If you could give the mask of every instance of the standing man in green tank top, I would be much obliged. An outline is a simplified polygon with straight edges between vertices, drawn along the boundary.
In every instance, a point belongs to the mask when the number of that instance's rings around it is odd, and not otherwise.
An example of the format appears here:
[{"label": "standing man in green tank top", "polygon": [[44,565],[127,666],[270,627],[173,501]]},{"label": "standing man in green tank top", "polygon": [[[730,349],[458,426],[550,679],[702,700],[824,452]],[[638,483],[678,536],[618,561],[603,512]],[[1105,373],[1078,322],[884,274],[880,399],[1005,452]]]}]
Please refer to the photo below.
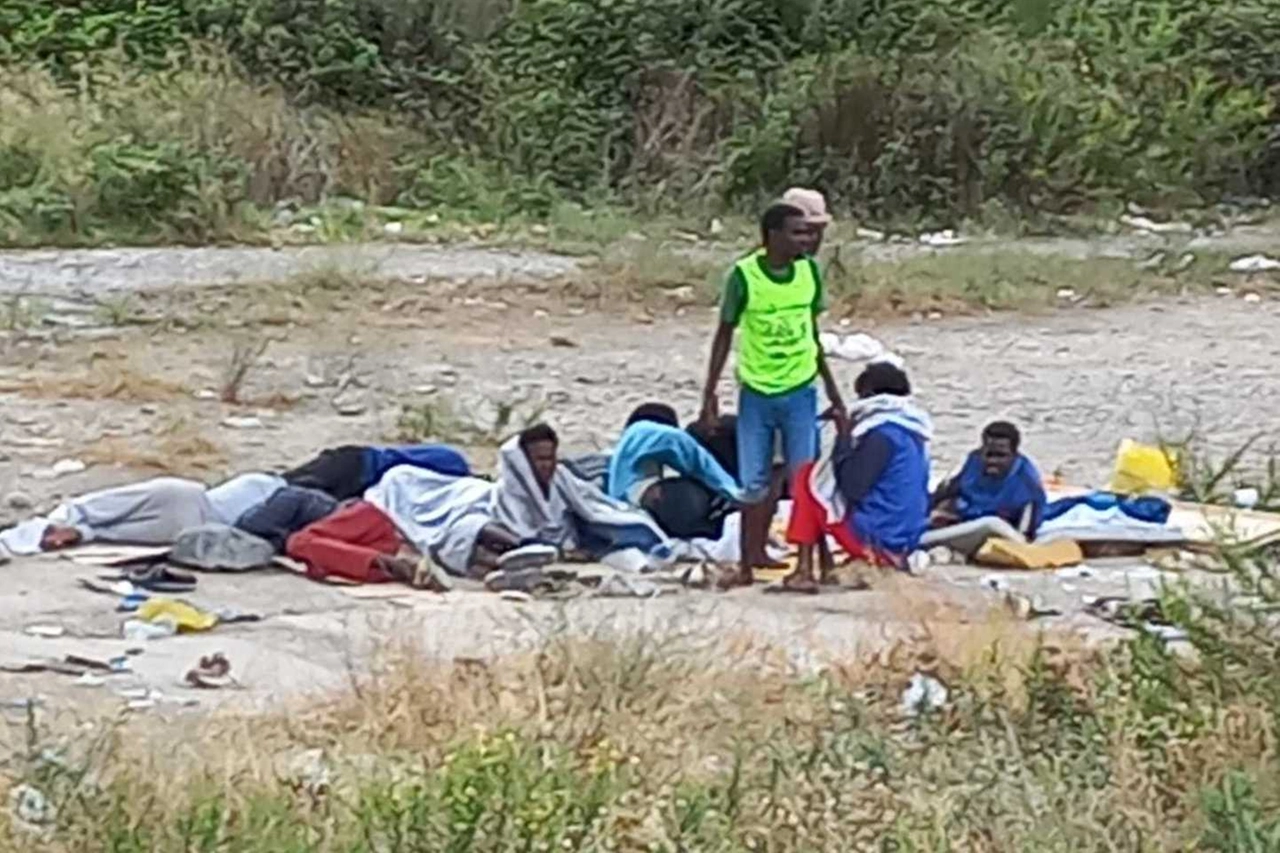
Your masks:
[{"label": "standing man in green tank top", "polygon": [[815,262],[807,254],[815,244],[815,234],[802,209],[781,203],[770,206],[761,219],[762,247],[736,262],[728,278],[721,303],[720,320],[713,342],[700,419],[707,425],[719,420],[717,388],[737,329],[739,333],[737,364],[740,387],[736,434],[743,499],[741,559],[739,574],[725,579],[727,585],[750,585],[754,580],[754,568],[774,566],[764,550],[780,484],[772,479],[775,439],[780,434],[788,477],[817,456],[817,394],[814,382],[820,374],[832,407],[843,414],[843,401],[819,346],[817,318],[825,306],[821,275]]}]

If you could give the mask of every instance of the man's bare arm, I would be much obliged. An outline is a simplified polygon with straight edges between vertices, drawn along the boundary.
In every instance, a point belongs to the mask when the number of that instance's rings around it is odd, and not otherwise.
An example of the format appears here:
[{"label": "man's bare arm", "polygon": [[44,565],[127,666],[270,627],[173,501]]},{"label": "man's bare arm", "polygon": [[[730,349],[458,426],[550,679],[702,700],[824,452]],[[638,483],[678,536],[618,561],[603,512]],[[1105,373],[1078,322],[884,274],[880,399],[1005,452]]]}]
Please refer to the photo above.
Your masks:
[{"label": "man's bare arm", "polygon": [[730,352],[735,327],[730,323],[719,322],[713,339],[706,380],[704,388],[702,406],[699,419],[704,425],[713,426],[719,419],[719,410],[717,388]]}]

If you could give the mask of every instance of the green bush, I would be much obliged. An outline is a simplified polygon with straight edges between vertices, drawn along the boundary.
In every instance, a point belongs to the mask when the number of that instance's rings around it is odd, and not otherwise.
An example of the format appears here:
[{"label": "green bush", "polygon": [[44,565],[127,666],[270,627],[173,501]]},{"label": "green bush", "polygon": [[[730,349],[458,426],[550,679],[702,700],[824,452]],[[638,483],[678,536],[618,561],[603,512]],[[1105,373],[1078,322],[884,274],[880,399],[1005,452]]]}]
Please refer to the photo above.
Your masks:
[{"label": "green bush", "polygon": [[[152,0],[89,0],[72,6],[48,0],[16,0],[0,8],[0,62],[24,74],[39,67],[67,91],[110,101],[137,82],[98,72],[113,62],[138,75],[176,82],[175,68],[210,75],[201,41],[231,58],[214,76],[277,92],[303,120],[289,135],[323,133],[353,143],[314,149],[307,186],[285,154],[236,151],[230,168],[190,124],[136,143],[205,157],[182,178],[190,188],[242,167],[248,200],[262,206],[299,197],[311,203],[340,192],[372,202],[440,205],[477,220],[545,215],[559,204],[607,201],[652,210],[750,209],[793,182],[826,188],[838,207],[889,220],[950,222],[997,208],[1015,213],[1064,212],[1131,199],[1158,205],[1209,204],[1225,194],[1266,194],[1280,187],[1280,148],[1273,111],[1280,80],[1280,0],[856,0]],[[30,183],[5,190],[8,220],[43,221],[58,187]],[[12,150],[0,164],[0,184],[26,172]],[[190,114],[175,100],[202,94],[197,87],[173,94],[167,108]],[[354,113],[365,122],[359,132],[339,126]],[[343,171],[351,158],[360,161],[357,177]],[[318,128],[314,110],[325,111],[327,128]]]}]

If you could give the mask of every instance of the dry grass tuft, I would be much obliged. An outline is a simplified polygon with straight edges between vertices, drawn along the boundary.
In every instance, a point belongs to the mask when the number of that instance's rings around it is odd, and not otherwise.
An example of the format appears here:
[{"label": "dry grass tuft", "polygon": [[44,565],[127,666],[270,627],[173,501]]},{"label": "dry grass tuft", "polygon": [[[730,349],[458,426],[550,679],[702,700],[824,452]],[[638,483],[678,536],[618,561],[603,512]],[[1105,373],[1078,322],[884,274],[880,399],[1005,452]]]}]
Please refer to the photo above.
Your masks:
[{"label": "dry grass tuft", "polygon": [[137,441],[113,437],[101,439],[85,448],[79,455],[86,462],[97,465],[107,465],[146,470],[181,476],[201,477],[221,469],[226,465],[228,457],[220,445],[204,436],[198,426],[180,417],[155,428],[148,438]]},{"label": "dry grass tuft", "polygon": [[26,377],[5,384],[1,390],[14,391],[30,398],[58,399],[107,400],[134,403],[163,402],[187,396],[189,390],[179,383],[147,374],[127,364],[115,364],[108,362],[95,362],[84,375],[71,376],[55,375],[42,375]]}]

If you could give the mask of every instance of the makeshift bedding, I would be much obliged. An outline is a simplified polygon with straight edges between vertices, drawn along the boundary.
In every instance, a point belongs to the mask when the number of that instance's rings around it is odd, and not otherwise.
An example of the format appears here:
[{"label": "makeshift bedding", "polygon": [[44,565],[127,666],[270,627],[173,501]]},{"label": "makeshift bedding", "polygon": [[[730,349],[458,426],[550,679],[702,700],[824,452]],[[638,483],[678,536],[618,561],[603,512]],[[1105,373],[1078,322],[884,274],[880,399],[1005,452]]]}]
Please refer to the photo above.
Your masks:
[{"label": "makeshift bedding", "polygon": [[1168,502],[1153,497],[1127,498],[1104,492],[1096,492],[1055,501],[1046,508],[1046,520],[1042,523],[1037,541],[1045,543],[1068,539],[1084,543],[1106,542],[1160,545],[1180,544],[1188,540],[1182,528],[1168,522],[1170,508]]},{"label": "makeshift bedding", "polygon": [[33,519],[1,534],[0,541],[7,550],[16,555],[38,554],[43,533],[50,524],[74,527],[80,532],[83,543],[99,541],[162,545],[171,544],[184,529],[224,520],[210,504],[204,484],[191,480],[163,477],[123,486],[89,493],[60,505],[46,517]]},{"label": "makeshift bedding", "polygon": [[514,437],[502,446],[499,459],[500,477],[492,499],[492,518],[522,540],[543,542],[566,550],[581,549],[598,558],[615,550],[637,548],[652,557],[669,558],[672,552],[669,539],[647,513],[610,498],[594,486],[576,477],[562,464],[556,468],[549,495],[544,495],[537,483],[531,465]]},{"label": "makeshift bedding", "polygon": [[478,478],[451,476],[408,465],[395,467],[386,472],[380,481],[365,492],[364,499],[387,514],[410,543],[453,575],[466,575],[480,531],[490,520],[490,507],[495,484]]}]

